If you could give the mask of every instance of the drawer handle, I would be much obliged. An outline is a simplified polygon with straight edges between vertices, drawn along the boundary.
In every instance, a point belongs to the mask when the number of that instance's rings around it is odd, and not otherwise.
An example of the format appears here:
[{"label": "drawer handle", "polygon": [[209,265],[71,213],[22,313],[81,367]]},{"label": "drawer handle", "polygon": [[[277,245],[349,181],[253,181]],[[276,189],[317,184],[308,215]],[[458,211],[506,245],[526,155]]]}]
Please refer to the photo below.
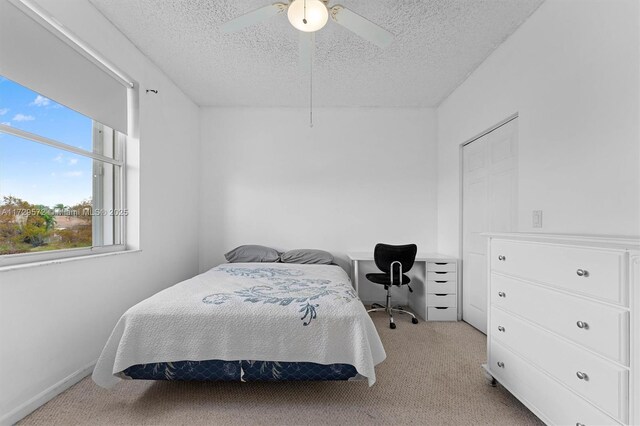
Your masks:
[{"label": "drawer handle", "polygon": [[436,265],[446,265],[449,263],[443,262],[435,262]]},{"label": "drawer handle", "polygon": [[580,371],[579,370],[576,374],[579,379],[582,380],[587,381],[589,380],[589,376],[585,373]]},{"label": "drawer handle", "polygon": [[498,326],[498,331],[503,332],[505,332],[505,328],[502,326]]},{"label": "drawer handle", "polygon": [[589,272],[587,270],[581,269],[577,269],[576,274],[581,277],[589,277]]},{"label": "drawer handle", "polygon": [[576,325],[577,325],[578,328],[585,329],[585,330],[589,329],[589,324],[583,321],[577,321]]},{"label": "drawer handle", "polygon": [[576,426],[587,426],[585,424],[578,422],[577,421]]},{"label": "drawer handle", "polygon": [[449,295],[447,294],[435,294],[435,296],[441,297]]},{"label": "drawer handle", "polygon": [[506,259],[507,258],[503,255],[499,255],[498,258],[499,261],[505,261]]},{"label": "drawer handle", "polygon": [[504,368],[504,362],[500,361],[498,361],[497,364],[498,367],[503,368]]},{"label": "drawer handle", "polygon": [[447,281],[438,281],[436,280],[435,282],[440,284],[445,283],[447,283]]},{"label": "drawer handle", "polygon": [[432,271],[436,273],[434,274],[446,274],[449,272],[443,271]]},{"label": "drawer handle", "polygon": [[502,298],[505,298],[506,297],[506,293],[502,292],[498,292],[498,296]]}]

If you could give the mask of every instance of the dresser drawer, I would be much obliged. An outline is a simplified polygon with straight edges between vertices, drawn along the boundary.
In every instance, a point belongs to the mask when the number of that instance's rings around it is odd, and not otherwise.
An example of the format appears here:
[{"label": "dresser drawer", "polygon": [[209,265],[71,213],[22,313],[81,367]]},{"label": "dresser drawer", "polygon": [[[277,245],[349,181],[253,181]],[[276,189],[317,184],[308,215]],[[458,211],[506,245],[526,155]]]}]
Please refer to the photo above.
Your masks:
[{"label": "dresser drawer", "polygon": [[427,321],[457,321],[457,307],[427,307]]},{"label": "dresser drawer", "polygon": [[444,261],[442,262],[428,262],[427,267],[427,271],[452,272],[456,272],[456,262],[448,262]]},{"label": "dresser drawer", "polygon": [[610,417],[583,399],[494,340],[490,344],[490,353],[488,365],[493,376],[502,384],[524,402],[536,410],[536,414],[542,415],[545,422],[549,424],[562,425],[615,425],[619,424]]},{"label": "dresser drawer", "polygon": [[610,249],[598,249],[538,243],[496,240],[492,242],[491,257],[491,270],[528,279],[538,281],[570,291],[627,306],[627,296],[624,286],[625,253]]},{"label": "dresser drawer", "polygon": [[427,280],[440,281],[455,281],[457,276],[456,272],[446,271],[427,271]]},{"label": "dresser drawer", "polygon": [[427,306],[438,307],[456,307],[457,303],[457,296],[454,294],[427,294]]},{"label": "dresser drawer", "polygon": [[453,294],[457,293],[457,281],[427,281],[427,292],[434,294]]},{"label": "dresser drawer", "polygon": [[589,300],[571,296],[539,286],[533,285],[523,281],[495,274],[491,275],[490,299],[492,306],[496,306],[525,318],[539,325],[625,365],[629,365],[628,355],[629,351],[628,335],[629,331],[629,313],[622,309],[609,306]]},{"label": "dresser drawer", "polygon": [[[628,386],[629,374],[627,369],[614,364],[537,327],[527,323],[499,309],[491,309],[490,330],[494,340],[506,345],[519,355],[534,364],[554,377],[616,419],[624,423],[628,420]],[[586,378],[582,379],[578,378],[578,372],[586,374]]]}]

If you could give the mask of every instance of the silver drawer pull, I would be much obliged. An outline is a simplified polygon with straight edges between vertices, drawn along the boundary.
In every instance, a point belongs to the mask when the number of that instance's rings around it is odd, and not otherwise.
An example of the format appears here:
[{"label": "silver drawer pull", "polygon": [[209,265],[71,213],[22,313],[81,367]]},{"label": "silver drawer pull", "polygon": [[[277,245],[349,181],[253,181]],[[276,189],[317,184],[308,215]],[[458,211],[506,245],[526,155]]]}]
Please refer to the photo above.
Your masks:
[{"label": "silver drawer pull", "polygon": [[578,328],[585,329],[585,330],[589,329],[589,324],[583,321],[577,321],[576,325],[577,325]]},{"label": "silver drawer pull", "polygon": [[578,422],[577,421],[576,426],[585,426],[585,424]]},{"label": "silver drawer pull", "polygon": [[577,275],[581,277],[589,277],[589,272],[586,270],[582,269],[578,269],[576,272]]},{"label": "silver drawer pull", "polygon": [[498,331],[503,332],[505,332],[505,328],[502,326],[498,326]]},{"label": "silver drawer pull", "polygon": [[504,362],[500,361],[498,361],[497,364],[498,367],[503,368],[504,368]]},{"label": "silver drawer pull", "polygon": [[498,292],[498,296],[502,298],[505,298],[506,297],[506,293],[502,292]]},{"label": "silver drawer pull", "polygon": [[579,370],[576,374],[579,379],[582,380],[587,381],[589,380],[589,376],[587,374],[580,371]]},{"label": "silver drawer pull", "polygon": [[498,258],[499,261],[505,261],[506,259],[507,258],[503,255],[499,255]]}]

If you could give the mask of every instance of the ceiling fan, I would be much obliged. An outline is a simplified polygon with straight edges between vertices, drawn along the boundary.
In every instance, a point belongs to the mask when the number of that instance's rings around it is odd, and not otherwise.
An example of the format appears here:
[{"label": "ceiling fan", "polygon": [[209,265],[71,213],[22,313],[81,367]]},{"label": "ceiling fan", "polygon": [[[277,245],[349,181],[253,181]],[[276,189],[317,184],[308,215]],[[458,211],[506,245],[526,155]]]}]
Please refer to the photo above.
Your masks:
[{"label": "ceiling fan", "polygon": [[220,27],[222,32],[231,33],[266,20],[287,10],[287,15],[290,22],[296,29],[306,33],[312,33],[324,27],[330,16],[333,21],[356,34],[362,38],[383,48],[389,45],[393,40],[394,36],[388,31],[341,5],[328,6],[329,0],[289,0],[290,3],[276,2],[240,16],[227,22]]},{"label": "ceiling fan", "polygon": [[299,58],[299,63],[301,70],[309,75],[309,125],[313,128],[313,53],[315,46],[315,40],[314,33],[324,27],[328,21],[329,17],[335,22],[364,39],[382,48],[387,46],[394,40],[394,35],[383,28],[341,5],[328,6],[329,0],[288,0],[288,3],[276,2],[240,16],[225,23],[219,29],[224,33],[232,33],[266,20],[276,15],[286,12],[290,23],[300,31]]}]

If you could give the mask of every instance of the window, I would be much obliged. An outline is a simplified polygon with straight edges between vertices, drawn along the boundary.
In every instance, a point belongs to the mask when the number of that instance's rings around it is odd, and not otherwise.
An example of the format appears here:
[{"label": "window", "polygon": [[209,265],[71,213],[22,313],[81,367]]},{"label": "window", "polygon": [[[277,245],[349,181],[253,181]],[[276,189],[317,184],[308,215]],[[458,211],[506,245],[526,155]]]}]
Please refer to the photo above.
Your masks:
[{"label": "window", "polygon": [[128,213],[123,203],[125,136],[117,131],[58,103],[9,79],[0,76],[0,266],[124,248],[124,220]]},{"label": "window", "polygon": [[129,128],[129,104],[134,98],[134,82],[35,2],[0,0],[0,118],[0,267],[101,252],[125,249],[125,219],[128,213],[124,204],[126,132]]}]

